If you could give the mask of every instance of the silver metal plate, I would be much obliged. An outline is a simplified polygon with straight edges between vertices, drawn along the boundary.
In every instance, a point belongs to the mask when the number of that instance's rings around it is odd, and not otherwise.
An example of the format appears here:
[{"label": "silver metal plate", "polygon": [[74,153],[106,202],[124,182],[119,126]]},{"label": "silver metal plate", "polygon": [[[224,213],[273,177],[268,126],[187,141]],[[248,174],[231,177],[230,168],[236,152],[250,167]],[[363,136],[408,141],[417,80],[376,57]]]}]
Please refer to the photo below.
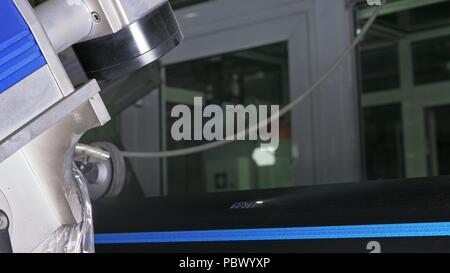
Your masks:
[{"label": "silver metal plate", "polygon": [[[83,102],[89,100],[101,100],[100,98],[95,96],[101,90],[95,80],[90,82],[69,96],[61,100],[56,104],[16,131],[0,142],[0,162],[1,162],[10,156],[22,147],[44,132],[76,108]],[[102,109],[100,114],[103,116],[109,116],[106,109]],[[2,101],[2,97],[0,95],[0,101]]]},{"label": "silver metal plate", "polygon": [[15,131],[23,126],[58,101],[63,98],[58,86],[53,79],[53,76],[48,66],[48,64],[10,88],[0,95],[0,141],[4,139]]}]

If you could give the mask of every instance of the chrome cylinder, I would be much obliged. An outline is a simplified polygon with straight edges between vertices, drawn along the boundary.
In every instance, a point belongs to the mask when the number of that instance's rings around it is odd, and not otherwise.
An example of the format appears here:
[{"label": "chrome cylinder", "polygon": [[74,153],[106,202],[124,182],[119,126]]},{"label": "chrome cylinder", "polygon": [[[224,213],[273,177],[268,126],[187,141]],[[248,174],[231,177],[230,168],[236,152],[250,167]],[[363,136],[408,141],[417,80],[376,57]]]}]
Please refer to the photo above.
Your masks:
[{"label": "chrome cylinder", "polygon": [[90,34],[94,24],[91,13],[87,6],[81,1],[48,0],[35,8],[35,11],[39,20],[46,32],[56,52],[60,52],[82,40]]}]

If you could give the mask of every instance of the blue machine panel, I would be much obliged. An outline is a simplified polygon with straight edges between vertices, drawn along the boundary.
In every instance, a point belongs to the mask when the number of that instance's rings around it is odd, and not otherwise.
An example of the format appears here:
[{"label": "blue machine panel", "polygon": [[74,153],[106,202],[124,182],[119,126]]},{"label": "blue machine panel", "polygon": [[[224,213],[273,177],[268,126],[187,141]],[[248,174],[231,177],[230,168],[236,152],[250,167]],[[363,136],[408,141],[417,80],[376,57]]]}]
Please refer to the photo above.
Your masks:
[{"label": "blue machine panel", "polygon": [[22,80],[46,64],[46,61],[30,29],[16,7],[12,0],[1,0],[0,3],[0,94]]}]

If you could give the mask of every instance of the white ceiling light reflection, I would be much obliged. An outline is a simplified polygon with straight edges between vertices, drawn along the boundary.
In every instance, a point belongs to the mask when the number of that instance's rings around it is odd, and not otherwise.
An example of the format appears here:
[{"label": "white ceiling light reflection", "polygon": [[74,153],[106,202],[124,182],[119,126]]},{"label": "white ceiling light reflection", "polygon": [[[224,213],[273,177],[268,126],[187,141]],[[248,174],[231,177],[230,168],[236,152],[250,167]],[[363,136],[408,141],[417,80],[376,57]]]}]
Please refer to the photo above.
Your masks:
[{"label": "white ceiling light reflection", "polygon": [[191,12],[187,13],[185,16],[184,14],[184,18],[188,19],[192,19],[198,17],[198,13],[196,12]]},{"label": "white ceiling light reflection", "polygon": [[252,158],[259,167],[263,167],[274,166],[276,163],[276,151],[277,149],[273,147],[257,147],[253,152]]}]

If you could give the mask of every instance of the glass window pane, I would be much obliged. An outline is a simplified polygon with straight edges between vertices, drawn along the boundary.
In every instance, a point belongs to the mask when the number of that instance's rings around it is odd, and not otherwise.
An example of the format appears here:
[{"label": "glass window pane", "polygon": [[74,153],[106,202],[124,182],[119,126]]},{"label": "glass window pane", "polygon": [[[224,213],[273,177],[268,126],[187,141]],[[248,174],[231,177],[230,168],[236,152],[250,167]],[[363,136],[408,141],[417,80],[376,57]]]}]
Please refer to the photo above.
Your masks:
[{"label": "glass window pane", "polygon": [[[166,67],[166,83],[168,92],[176,92],[167,104],[168,113],[167,122],[168,150],[190,147],[205,143],[201,141],[176,141],[171,138],[170,130],[177,118],[170,118],[170,110],[177,104],[177,96],[180,101],[187,101],[185,96],[194,95],[203,97],[206,105],[219,105],[223,108],[227,105],[278,105],[282,106],[289,102],[289,78],[287,42],[279,43],[171,65]],[[276,151],[261,150],[259,141],[240,141],[212,150],[191,156],[168,159],[167,173],[169,194],[177,194],[239,190],[275,188],[294,186],[294,159],[292,151],[290,116],[280,119],[280,145]]]},{"label": "glass window pane", "polygon": [[[413,8],[417,1],[411,0],[398,0],[398,2],[403,1],[405,9],[394,13],[389,13],[380,17],[377,21],[378,24],[393,30],[405,33],[410,33],[432,29],[447,25],[450,23],[450,17],[447,15],[450,14],[450,1],[442,1],[439,3],[434,3],[427,5],[419,5],[419,7]],[[388,2],[392,4],[393,0]],[[411,5],[409,7],[407,2]],[[422,0],[421,2],[427,2]],[[432,1],[427,1],[431,3]]]},{"label": "glass window pane", "polygon": [[[365,94],[377,92],[390,91],[396,90],[401,88],[400,83],[400,59],[398,43],[399,39],[394,33],[385,28],[374,25],[365,35],[363,40],[359,46],[359,54],[357,59],[359,60],[359,73],[361,92]],[[356,34],[358,34],[366,23],[367,18],[357,20]],[[367,4],[362,4],[357,6],[357,11],[358,17],[366,11]],[[378,17],[377,22],[385,19],[386,15]]]},{"label": "glass window pane", "polygon": [[414,69],[414,83],[417,85],[430,83],[450,80],[450,36],[441,37],[413,43],[412,46]]},{"label": "glass window pane", "polygon": [[366,49],[361,51],[361,67],[362,87],[364,93],[369,93],[377,91],[383,91],[397,89],[400,87],[400,80],[398,56],[398,51],[397,46],[382,47],[373,49]]},{"label": "glass window pane", "polygon": [[288,101],[289,93],[287,86],[287,43],[281,43],[218,56],[197,60],[190,61],[174,65],[167,66],[166,71],[167,77],[166,81],[168,86],[188,90],[192,90],[203,93],[209,102],[239,102],[245,104],[257,102],[261,103],[268,102],[281,105],[284,101]]},{"label": "glass window pane", "polygon": [[430,150],[429,160],[430,164],[431,172],[434,175],[450,175],[450,128],[448,125],[448,121],[450,118],[450,106],[446,105],[432,108],[427,111],[428,123],[428,138]]},{"label": "glass window pane", "polygon": [[399,104],[383,106],[370,107],[364,108],[365,147],[366,153],[366,166],[368,179],[372,180],[379,179],[385,179],[400,178],[404,177],[403,160],[403,142],[402,127],[401,108]]}]

